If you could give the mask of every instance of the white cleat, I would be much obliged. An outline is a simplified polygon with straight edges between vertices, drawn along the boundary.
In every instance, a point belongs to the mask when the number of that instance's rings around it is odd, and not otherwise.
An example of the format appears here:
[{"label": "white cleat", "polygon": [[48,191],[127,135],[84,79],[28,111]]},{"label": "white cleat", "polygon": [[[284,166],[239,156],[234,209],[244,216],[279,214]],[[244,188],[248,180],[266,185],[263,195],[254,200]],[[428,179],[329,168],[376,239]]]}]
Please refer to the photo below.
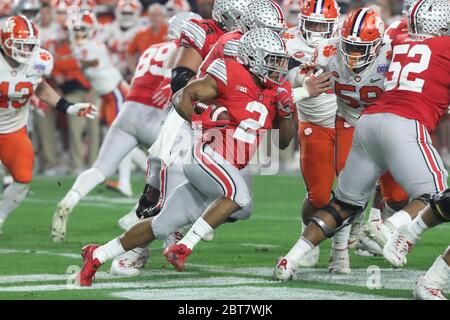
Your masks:
[{"label": "white cleat", "polygon": [[358,215],[352,224],[351,229],[349,236],[348,243],[348,249],[352,249],[356,248],[359,240],[362,235],[362,233],[364,225],[364,221],[365,213]]},{"label": "white cleat", "polygon": [[363,232],[356,246],[357,251],[358,250],[362,250],[367,252],[372,256],[382,256],[383,254],[382,247],[376,242],[369,237],[366,233],[367,232]]},{"label": "white cleat", "polygon": [[60,243],[65,240],[67,224],[70,216],[72,209],[63,203],[59,203],[55,212],[53,216],[52,223],[52,227],[51,234],[53,242]]},{"label": "white cleat", "polygon": [[110,270],[110,274],[117,276],[136,276],[140,274],[140,270],[144,267],[146,263],[149,259],[150,254],[150,250],[147,248],[136,248],[125,253],[115,258],[112,262]]},{"label": "white cleat", "polygon": [[318,263],[320,255],[320,250],[319,246],[316,246],[307,254],[300,260],[299,265],[301,267],[310,267],[308,268],[315,267]]},{"label": "white cleat", "polygon": [[351,272],[349,255],[348,254],[348,249],[342,250],[338,250],[332,249],[328,267],[328,269],[330,273],[344,274],[350,274]]},{"label": "white cleat", "polygon": [[139,222],[140,220],[137,216],[135,210],[136,209],[133,209],[127,214],[118,220],[118,224],[121,229],[125,231]]},{"label": "white cleat", "polygon": [[433,282],[428,280],[425,275],[418,277],[415,288],[413,292],[414,296],[416,300],[447,300],[443,293],[442,286],[437,283],[433,283]]},{"label": "white cleat", "polygon": [[117,181],[109,180],[108,179],[105,183],[105,186],[109,189],[117,192],[126,197],[130,197],[129,198],[133,196],[132,188],[130,183],[126,183],[124,184]]},{"label": "white cleat", "polygon": [[402,228],[397,231],[395,231],[389,240],[386,244],[383,249],[383,255],[385,259],[395,267],[401,267],[406,265],[407,261],[406,256],[412,249],[414,243],[405,236],[406,228]]},{"label": "white cleat", "polygon": [[374,221],[369,221],[365,226],[363,230],[363,233],[369,237],[370,239],[374,241],[382,248],[384,247],[391,236],[394,230],[392,230],[386,225],[381,222],[381,220],[378,220]]},{"label": "white cleat", "polygon": [[282,257],[278,261],[273,274],[275,280],[281,281],[285,281],[294,280],[296,277],[296,269],[286,258]]},{"label": "white cleat", "polygon": [[206,242],[210,242],[214,240],[215,232],[213,229],[211,232],[205,235],[202,239],[202,240]]}]

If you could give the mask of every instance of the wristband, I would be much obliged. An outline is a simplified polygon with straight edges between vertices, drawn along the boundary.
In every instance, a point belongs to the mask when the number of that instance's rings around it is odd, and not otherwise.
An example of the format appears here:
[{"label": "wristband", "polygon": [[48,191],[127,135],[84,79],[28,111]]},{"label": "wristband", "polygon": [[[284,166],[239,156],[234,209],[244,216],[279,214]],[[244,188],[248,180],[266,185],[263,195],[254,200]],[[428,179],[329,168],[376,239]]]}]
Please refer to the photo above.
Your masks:
[{"label": "wristband", "polygon": [[56,106],[56,110],[61,111],[59,112],[67,113],[67,109],[72,105],[74,104],[72,103],[71,103],[62,97],[61,97],[57,103]]},{"label": "wristband", "polygon": [[310,97],[310,94],[307,88],[305,87],[298,87],[300,88],[295,88],[292,90],[293,94],[292,94],[294,102],[294,103],[298,103],[300,101],[306,99]]}]

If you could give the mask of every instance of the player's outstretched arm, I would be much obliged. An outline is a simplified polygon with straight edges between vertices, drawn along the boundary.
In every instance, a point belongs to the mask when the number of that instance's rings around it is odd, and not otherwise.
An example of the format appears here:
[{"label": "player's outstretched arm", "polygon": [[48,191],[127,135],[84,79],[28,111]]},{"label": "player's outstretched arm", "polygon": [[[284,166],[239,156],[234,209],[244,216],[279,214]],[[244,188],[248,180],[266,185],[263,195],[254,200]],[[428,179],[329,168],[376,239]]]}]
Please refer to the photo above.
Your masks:
[{"label": "player's outstretched arm", "polygon": [[207,75],[205,77],[191,82],[185,87],[176,93],[172,98],[172,103],[179,115],[187,121],[192,122],[192,117],[196,114],[193,107],[193,102],[212,99],[216,97],[218,93],[218,89],[216,81],[211,76]]},{"label": "player's outstretched arm", "polygon": [[85,117],[93,119],[98,115],[97,107],[92,104],[88,103],[72,103],[66,100],[57,93],[44,79],[37,89],[36,94],[42,101],[48,105],[53,107],[60,111],[72,116]]}]

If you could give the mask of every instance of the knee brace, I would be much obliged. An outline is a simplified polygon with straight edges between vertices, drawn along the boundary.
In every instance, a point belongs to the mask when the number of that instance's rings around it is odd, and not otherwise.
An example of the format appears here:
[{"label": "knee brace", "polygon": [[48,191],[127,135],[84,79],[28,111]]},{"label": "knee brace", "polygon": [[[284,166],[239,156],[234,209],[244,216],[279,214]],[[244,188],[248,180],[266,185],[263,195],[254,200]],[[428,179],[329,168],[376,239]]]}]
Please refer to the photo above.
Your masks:
[{"label": "knee brace", "polygon": [[173,94],[174,94],[184,87],[186,86],[186,85],[196,74],[194,71],[188,68],[184,67],[177,67],[172,70],[172,74],[171,87]]},{"label": "knee brace", "polygon": [[330,228],[320,217],[314,216],[309,220],[316,224],[320,228],[321,228],[325,235],[329,238],[345,227],[352,223],[356,216],[364,211],[364,207],[352,205],[338,200],[334,197],[333,201],[350,214],[350,217],[345,220],[344,221],[336,209],[329,204],[321,209],[325,211],[332,216],[336,223],[336,228]]},{"label": "knee brace", "polygon": [[435,194],[431,195],[429,199],[429,203],[432,209],[432,211],[434,215],[439,221],[444,222],[450,222],[450,188],[442,192],[443,193]]},{"label": "knee brace", "polygon": [[[418,200],[422,202],[426,205],[430,202],[430,199],[431,195],[429,194],[424,194],[412,200]],[[446,192],[448,190],[447,188]]]}]

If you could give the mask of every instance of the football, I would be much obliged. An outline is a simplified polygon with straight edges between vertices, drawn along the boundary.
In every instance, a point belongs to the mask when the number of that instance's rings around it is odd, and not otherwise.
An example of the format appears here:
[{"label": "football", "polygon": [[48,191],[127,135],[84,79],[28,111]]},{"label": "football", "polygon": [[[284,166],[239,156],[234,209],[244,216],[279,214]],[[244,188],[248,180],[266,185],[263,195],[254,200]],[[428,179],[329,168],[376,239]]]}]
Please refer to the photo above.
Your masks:
[{"label": "football", "polygon": [[202,113],[209,108],[213,108],[210,115],[212,120],[216,121],[219,120],[229,120],[229,114],[225,106],[219,104],[215,102],[214,103],[198,101],[194,106],[194,110],[197,114],[201,114]]}]

